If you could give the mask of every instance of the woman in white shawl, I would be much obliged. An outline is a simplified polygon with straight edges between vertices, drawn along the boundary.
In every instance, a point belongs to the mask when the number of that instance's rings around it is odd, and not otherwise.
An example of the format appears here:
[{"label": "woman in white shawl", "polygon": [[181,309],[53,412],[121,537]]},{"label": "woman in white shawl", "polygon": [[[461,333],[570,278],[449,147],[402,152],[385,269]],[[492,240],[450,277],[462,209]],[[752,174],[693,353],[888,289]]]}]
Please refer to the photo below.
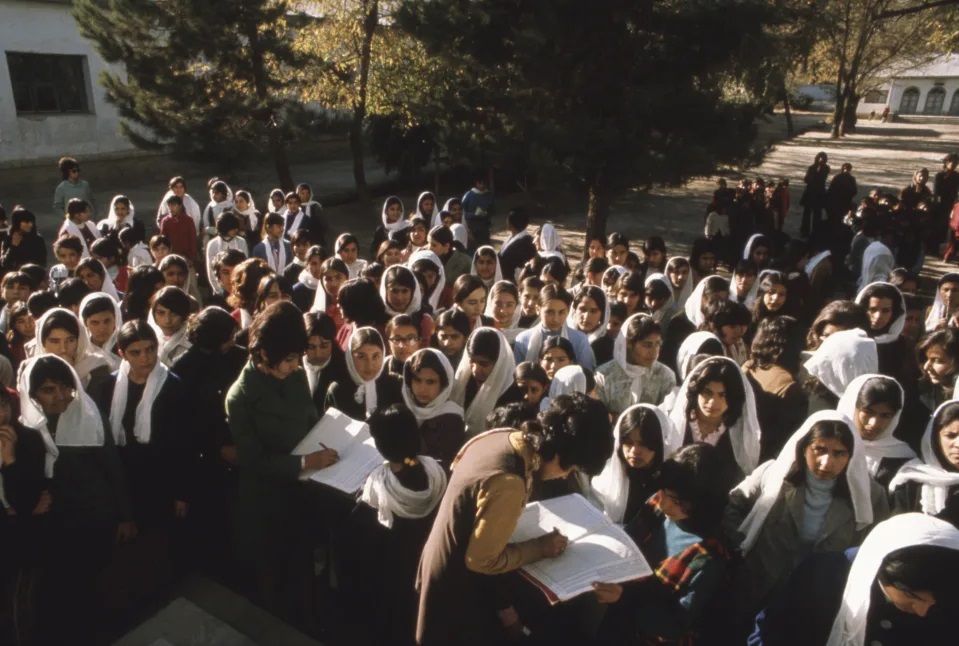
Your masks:
[{"label": "woman in white shawl", "polygon": [[384,201],[381,213],[381,223],[374,232],[371,248],[371,256],[375,257],[379,252],[380,245],[388,239],[398,238],[401,242],[406,238],[401,234],[411,226],[410,221],[404,217],[404,205],[398,196],[390,196]]},{"label": "woman in white shawl", "polygon": [[[846,581],[841,603],[828,637],[827,646],[862,646],[881,643],[914,644],[951,643],[954,629],[954,615],[942,611],[930,617],[926,613],[944,596],[951,596],[955,583],[955,574],[959,557],[959,529],[944,521],[918,514],[904,514],[879,523],[864,541],[853,562]],[[907,582],[898,580],[907,572],[911,572]]]},{"label": "woman in white shawl", "polygon": [[849,385],[840,400],[836,410],[851,420],[862,439],[869,474],[885,489],[901,467],[907,462],[917,457],[907,444],[893,436],[901,416],[905,400],[904,389],[895,379],[880,374],[867,374],[856,378]]},{"label": "woman in white shawl", "polygon": [[895,257],[887,245],[881,239],[871,243],[863,252],[862,271],[857,284],[861,287],[874,282],[888,280],[890,272],[896,267]]},{"label": "woman in white shawl", "polygon": [[916,362],[914,346],[901,335],[906,323],[906,301],[899,289],[889,283],[875,282],[864,287],[856,297],[856,303],[862,306],[866,311],[870,324],[868,334],[876,341],[880,373],[891,377],[902,383],[906,383],[919,377],[919,367]]},{"label": "woman in white shawl", "polygon": [[[57,233],[57,239],[70,234],[80,239],[82,247],[81,257],[84,258],[90,257],[90,253],[89,246],[93,241],[102,237],[94,222],[90,219],[89,208],[84,215],[78,213],[71,216],[69,211],[70,205],[68,203],[68,211],[64,220]],[[91,238],[91,243],[88,244],[87,237]]]},{"label": "woman in white shawl", "polygon": [[481,327],[472,332],[467,342],[466,351],[456,371],[451,399],[465,409],[466,431],[468,437],[474,437],[486,430],[486,417],[496,406],[498,400],[513,382],[513,373],[516,365],[510,344],[500,331],[487,327]]},{"label": "woman in white shawl", "polygon": [[488,298],[484,315],[493,319],[497,329],[501,331],[511,344],[524,329],[519,326],[519,322],[522,315],[522,309],[519,305],[519,292],[515,284],[505,280],[500,280],[493,285]]},{"label": "woman in white shawl", "polygon": [[672,287],[676,305],[681,308],[685,306],[685,304],[692,292],[694,286],[690,276],[690,266],[688,258],[677,256],[669,258],[666,265],[665,274],[669,280]]},{"label": "woman in white shawl", "polygon": [[953,325],[952,321],[959,309],[959,273],[947,273],[938,280],[934,303],[928,310],[925,322],[925,328],[927,332]]},{"label": "woman in white shawl", "polygon": [[486,245],[480,247],[474,252],[471,269],[471,274],[478,277],[489,290],[495,283],[503,280],[503,277],[498,255],[493,247]]},{"label": "woman in white shawl", "polygon": [[[436,254],[427,250],[420,250],[412,254],[406,264],[418,277],[423,276],[426,286],[425,297],[434,313],[438,311],[441,297],[446,285],[446,278],[444,264]],[[436,281],[430,286],[428,272],[436,273]]]},{"label": "woman in white shawl", "polygon": [[554,399],[563,395],[575,393],[580,393],[589,395],[591,390],[595,388],[595,381],[591,384],[591,380],[579,365],[569,365],[561,368],[555,372],[551,381],[548,394],[540,401],[539,410],[544,411],[548,409]]},{"label": "woman in white shawl", "polygon": [[114,351],[122,320],[122,315],[119,302],[105,293],[93,293],[88,295],[80,302],[79,317],[83,323],[91,346],[100,351],[109,362],[111,371],[119,369],[121,359]]},{"label": "woman in white shawl", "polygon": [[809,396],[809,414],[821,410],[833,409],[852,381],[861,375],[877,373],[879,368],[876,344],[862,329],[854,328],[833,333],[823,341],[821,345],[805,363],[804,367],[810,378],[804,386]]},{"label": "woman in white shawl", "polygon": [[889,484],[889,490],[892,494],[892,505],[895,512],[918,511],[943,518],[959,526],[959,402],[951,401],[943,404],[936,410],[926,427],[920,446],[921,458],[905,463]]},{"label": "woman in white shawl", "polygon": [[36,323],[36,345],[35,356],[55,355],[66,361],[77,374],[80,382],[93,396],[98,396],[103,383],[112,371],[110,360],[91,344],[85,329],[83,329],[77,317],[71,311],[61,308],[54,308],[44,313]]},{"label": "woman in white shawl", "polygon": [[609,518],[619,524],[627,524],[650,496],[656,493],[659,489],[655,474],[664,461],[680,448],[675,442],[676,436],[671,423],[665,412],[650,404],[636,404],[626,409],[617,420],[614,432],[615,450],[600,475],[591,480],[591,493]]},{"label": "woman in white shawl", "polygon": [[170,214],[169,207],[167,204],[167,199],[175,194],[182,199],[185,213],[190,216],[193,220],[198,232],[201,230],[202,216],[202,210],[199,204],[186,191],[186,184],[183,177],[173,177],[169,183],[169,190],[165,193],[160,202],[157,213],[156,222],[158,227],[163,217]]},{"label": "woman in white shawl", "polygon": [[469,232],[466,226],[460,223],[454,223],[450,228],[454,238],[454,241],[461,246],[462,250],[466,250],[468,248]]},{"label": "woman in white shawl", "polygon": [[410,217],[420,217],[427,223],[432,222],[434,214],[438,212],[438,207],[435,196],[431,191],[424,191],[417,197],[416,210]]},{"label": "woman in white shawl", "polygon": [[[126,195],[115,195],[111,202],[107,216],[101,220],[96,225],[100,232],[105,236],[112,232],[116,232],[125,227],[129,227],[139,230],[141,240],[145,237],[145,230],[141,221],[135,218],[135,208],[131,200]],[[119,203],[120,208],[117,207]]]},{"label": "woman in white shawl", "polygon": [[335,382],[330,385],[326,398],[327,408],[332,407],[337,409],[358,421],[364,421],[376,407],[386,407],[402,401],[400,378],[385,371],[385,345],[379,332],[374,327],[360,327],[353,330],[349,337],[345,354],[347,370],[350,377],[350,382]]},{"label": "woman in white shawl", "polygon": [[646,289],[645,296],[645,303],[654,319],[665,328],[676,313],[681,309],[676,302],[673,291],[673,286],[664,273],[653,273],[646,276],[644,283]]},{"label": "woman in white shawl", "polygon": [[402,396],[404,402],[416,418],[422,445],[421,452],[448,465],[454,458],[465,441],[464,408],[450,399],[454,383],[454,370],[445,355],[435,349],[428,348],[417,351],[404,363]]},{"label": "woman in white shawl", "polygon": [[[422,309],[422,291],[420,283],[408,267],[401,265],[393,265],[386,270],[380,282],[379,293],[385,305],[387,312],[391,317],[401,315],[414,315]],[[398,295],[397,290],[405,290],[402,296]],[[405,298],[409,298],[404,304],[400,301]]]},{"label": "woman in white shawl", "polygon": [[735,590],[735,596],[741,619],[750,619],[765,605],[771,592],[785,583],[809,553],[842,551],[858,543],[872,524],[888,517],[888,505],[882,488],[870,479],[861,438],[854,430],[849,419],[836,411],[820,411],[810,416],[800,429],[787,441],[778,457],[763,464],[731,491],[723,522],[724,532],[743,557]]},{"label": "woman in white shawl", "polygon": [[149,324],[155,331],[159,344],[158,351],[159,361],[169,368],[173,365],[177,358],[186,353],[192,346],[188,338],[188,331],[186,323],[192,309],[192,299],[180,288],[168,286],[161,289],[155,296],[147,319]]},{"label": "woman in white shawl", "polygon": [[742,258],[745,260],[751,260],[756,264],[757,272],[761,272],[769,267],[769,264],[772,258],[772,244],[769,238],[763,234],[758,233],[751,236],[744,247]]},{"label": "woman in white shawl", "polygon": [[104,265],[98,260],[92,257],[88,257],[80,261],[75,270],[75,276],[81,280],[89,287],[92,292],[97,292],[104,293],[117,300],[120,298],[113,281]]},{"label": "woman in white shawl", "polygon": [[536,237],[538,254],[544,258],[557,258],[566,263],[566,258],[562,251],[562,241],[558,232],[551,223],[545,223],[540,229]]},{"label": "woman in white shawl", "polygon": [[753,391],[745,374],[737,363],[726,356],[715,356],[707,359],[693,369],[683,383],[668,414],[677,434],[678,443],[682,446],[696,442],[704,442],[716,446],[732,484],[753,471],[759,463],[761,433]]}]

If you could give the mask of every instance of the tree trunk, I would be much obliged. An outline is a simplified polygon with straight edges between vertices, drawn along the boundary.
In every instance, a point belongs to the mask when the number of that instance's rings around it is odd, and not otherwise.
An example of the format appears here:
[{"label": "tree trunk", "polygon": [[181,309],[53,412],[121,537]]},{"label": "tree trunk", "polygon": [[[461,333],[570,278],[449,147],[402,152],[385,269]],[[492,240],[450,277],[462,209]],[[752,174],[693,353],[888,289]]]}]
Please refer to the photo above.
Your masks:
[{"label": "tree trunk", "polygon": [[357,191],[361,201],[370,201],[370,194],[365,175],[362,141],[362,130],[367,114],[368,81],[371,64],[372,43],[378,26],[379,17],[378,10],[378,0],[373,0],[365,4],[366,11],[363,22],[363,40],[361,46],[359,77],[359,95],[353,107],[353,116],[349,135],[351,152],[353,159],[353,175]]},{"label": "tree trunk", "polygon": [[847,93],[843,118],[841,126],[841,134],[844,136],[848,134],[854,134],[856,130],[857,116],[856,111],[858,107],[858,98],[857,94],[854,90],[850,89]]},{"label": "tree trunk", "polygon": [[352,168],[355,185],[360,201],[369,201],[370,195],[365,175],[364,155],[362,138],[364,117],[360,114],[358,110],[354,109],[353,117],[351,121],[349,133],[349,141],[352,158]]},{"label": "tree trunk", "polygon": [[588,206],[586,228],[586,238],[584,242],[583,259],[588,257],[589,240],[597,237],[606,238],[606,225],[610,209],[610,197],[601,173],[597,173],[595,178],[588,188]]},{"label": "tree trunk", "polygon": [[844,99],[845,95],[842,83],[842,72],[840,72],[836,90],[836,104],[834,110],[833,120],[830,137],[837,140],[841,135],[841,124],[844,113],[845,105]]},{"label": "tree trunk", "polygon": [[282,131],[276,121],[277,115],[271,112],[266,105],[269,93],[264,53],[255,26],[246,31],[251,55],[253,72],[254,90],[259,101],[263,102],[264,111],[260,116],[265,126],[279,182],[284,191],[293,191],[295,186],[284,144]]},{"label": "tree trunk", "polygon": [[782,93],[784,108],[784,114],[786,122],[786,130],[787,138],[793,138],[795,135],[795,131],[791,111],[790,99],[784,76],[782,82]]},{"label": "tree trunk", "polygon": [[280,132],[275,128],[271,128],[269,136],[271,150],[273,155],[274,163],[280,185],[285,192],[293,191],[295,186],[290,166]]}]

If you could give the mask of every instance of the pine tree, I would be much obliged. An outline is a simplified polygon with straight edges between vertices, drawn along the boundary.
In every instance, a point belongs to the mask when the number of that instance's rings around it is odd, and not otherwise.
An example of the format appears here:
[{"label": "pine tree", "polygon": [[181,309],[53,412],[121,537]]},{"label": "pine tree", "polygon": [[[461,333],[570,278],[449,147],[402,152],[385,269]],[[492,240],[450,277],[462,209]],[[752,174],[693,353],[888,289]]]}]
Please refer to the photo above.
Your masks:
[{"label": "pine tree", "polygon": [[293,183],[286,154],[286,143],[295,136],[293,125],[303,109],[284,69],[301,64],[291,47],[291,15],[284,0],[76,0],[73,13],[82,34],[92,41],[103,58],[115,67],[100,76],[108,98],[120,111],[122,133],[138,147],[149,149],[170,148],[179,154],[213,156],[222,162],[268,147],[271,151],[282,187],[292,189]]}]

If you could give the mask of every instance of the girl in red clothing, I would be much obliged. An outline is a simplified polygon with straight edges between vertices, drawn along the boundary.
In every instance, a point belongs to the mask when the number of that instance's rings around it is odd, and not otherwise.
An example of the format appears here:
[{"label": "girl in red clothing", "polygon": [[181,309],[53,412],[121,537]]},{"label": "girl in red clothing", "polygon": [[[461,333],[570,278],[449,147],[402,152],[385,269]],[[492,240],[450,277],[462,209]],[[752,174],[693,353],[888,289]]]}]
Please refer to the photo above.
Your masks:
[{"label": "girl in red clothing", "polygon": [[337,343],[343,350],[347,352],[349,340],[354,329],[362,327],[373,327],[380,333],[381,337],[385,337],[386,324],[390,319],[383,301],[378,292],[374,283],[367,278],[358,278],[346,282],[340,289],[338,295],[338,306],[344,320],[344,324],[339,330],[337,336]]}]

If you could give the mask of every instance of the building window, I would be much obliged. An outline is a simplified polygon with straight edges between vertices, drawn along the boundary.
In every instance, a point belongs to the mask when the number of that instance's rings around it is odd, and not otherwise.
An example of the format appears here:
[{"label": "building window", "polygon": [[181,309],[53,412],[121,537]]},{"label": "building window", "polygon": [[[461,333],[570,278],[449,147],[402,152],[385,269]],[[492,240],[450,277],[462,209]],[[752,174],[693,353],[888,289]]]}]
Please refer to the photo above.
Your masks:
[{"label": "building window", "polygon": [[948,113],[949,115],[954,116],[959,116],[959,90],[956,90],[953,95]]},{"label": "building window", "polygon": [[19,115],[34,114],[86,113],[90,111],[87,90],[85,56],[56,55],[7,52],[6,57],[12,84],[15,107]]},{"label": "building window", "polygon": [[944,88],[938,86],[931,89],[927,95],[925,105],[923,110],[924,114],[930,114],[937,115],[942,113],[946,94]]},{"label": "building window", "polygon": [[888,97],[888,90],[871,90],[866,93],[864,99],[863,98],[864,103],[873,104],[886,104]]},{"label": "building window", "polygon": [[915,114],[917,110],[920,94],[919,90],[913,86],[904,91],[901,100],[899,112],[902,114]]}]

